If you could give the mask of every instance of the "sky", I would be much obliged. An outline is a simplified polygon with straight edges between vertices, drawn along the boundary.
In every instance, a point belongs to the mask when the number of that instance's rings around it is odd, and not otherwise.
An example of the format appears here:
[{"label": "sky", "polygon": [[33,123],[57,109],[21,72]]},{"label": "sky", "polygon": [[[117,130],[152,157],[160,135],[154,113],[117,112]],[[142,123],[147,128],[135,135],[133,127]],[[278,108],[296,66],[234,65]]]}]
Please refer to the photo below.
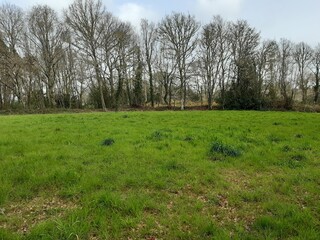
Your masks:
[{"label": "sky", "polygon": [[[161,20],[164,16],[173,12],[178,12],[189,13],[195,16],[197,20],[204,24],[209,23],[214,15],[221,15],[224,19],[234,21],[238,19],[247,20],[249,24],[261,33],[262,39],[278,40],[282,38],[285,38],[297,43],[303,41],[315,47],[320,41],[320,0],[148,0],[102,0],[107,10],[111,12],[123,20],[131,22],[134,26],[138,27],[142,17],[157,22]],[[26,10],[37,4],[46,4],[60,12],[73,2],[73,0],[0,0],[0,4],[7,3],[14,4]]]}]

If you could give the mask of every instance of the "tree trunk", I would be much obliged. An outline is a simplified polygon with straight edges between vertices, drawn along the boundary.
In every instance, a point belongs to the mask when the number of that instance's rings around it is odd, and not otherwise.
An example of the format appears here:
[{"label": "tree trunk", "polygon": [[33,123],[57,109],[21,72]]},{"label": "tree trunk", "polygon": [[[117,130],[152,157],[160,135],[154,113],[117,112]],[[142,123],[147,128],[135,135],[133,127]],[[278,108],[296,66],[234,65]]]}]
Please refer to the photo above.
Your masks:
[{"label": "tree trunk", "polygon": [[208,87],[208,97],[207,102],[208,100],[208,109],[211,110],[212,110],[212,83],[210,75],[207,75]]},{"label": "tree trunk", "polygon": [[2,86],[0,83],[0,110],[4,109],[3,108],[3,101],[2,90]]},{"label": "tree trunk", "polygon": [[180,83],[180,100],[181,110],[184,110],[185,106],[184,105],[184,82],[183,71],[181,66],[179,66]]},{"label": "tree trunk", "polygon": [[320,70],[318,66],[316,68],[316,72],[315,77],[316,83],[314,89],[315,96],[314,97],[314,101],[317,105],[319,97],[319,90],[320,74]]},{"label": "tree trunk", "polygon": [[103,87],[101,78],[100,71],[99,67],[97,63],[95,63],[95,68],[96,76],[98,84],[100,95],[103,112],[104,111],[108,110],[106,109],[106,105],[103,92]]},{"label": "tree trunk", "polygon": [[154,106],[154,93],[153,78],[152,67],[150,61],[148,61],[148,65],[149,77],[150,93],[150,98],[152,109]]}]

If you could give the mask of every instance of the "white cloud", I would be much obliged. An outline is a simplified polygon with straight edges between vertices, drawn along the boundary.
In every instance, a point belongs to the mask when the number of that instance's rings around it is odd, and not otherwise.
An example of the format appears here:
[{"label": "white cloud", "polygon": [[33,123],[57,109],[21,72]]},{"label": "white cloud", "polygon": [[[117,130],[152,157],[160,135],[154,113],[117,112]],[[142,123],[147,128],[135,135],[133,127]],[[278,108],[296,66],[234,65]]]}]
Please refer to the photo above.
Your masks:
[{"label": "white cloud", "polygon": [[25,10],[30,9],[34,6],[37,5],[47,5],[49,6],[58,12],[59,12],[63,11],[61,10],[66,8],[74,1],[72,0],[53,0],[55,1],[49,0],[17,0],[12,4],[14,4],[21,7]]},{"label": "white cloud", "polygon": [[201,18],[210,18],[214,15],[220,15],[229,18],[235,18],[239,14],[243,0],[196,0],[196,11],[199,13],[197,14],[203,17]]},{"label": "white cloud", "polygon": [[121,20],[130,22],[137,30],[140,28],[140,23],[141,19],[145,18],[151,20],[155,20],[157,15],[151,8],[139,5],[140,4],[132,3],[126,3],[118,7],[118,11],[116,14]]}]

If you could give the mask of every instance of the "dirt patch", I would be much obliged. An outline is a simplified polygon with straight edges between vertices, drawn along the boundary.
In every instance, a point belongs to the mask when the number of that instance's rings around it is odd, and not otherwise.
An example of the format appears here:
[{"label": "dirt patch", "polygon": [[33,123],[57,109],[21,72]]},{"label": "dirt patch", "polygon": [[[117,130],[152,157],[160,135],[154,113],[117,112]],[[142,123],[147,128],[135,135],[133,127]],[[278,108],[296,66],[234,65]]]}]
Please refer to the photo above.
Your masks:
[{"label": "dirt patch", "polygon": [[49,219],[62,217],[68,210],[77,208],[77,205],[73,202],[64,200],[58,197],[46,198],[38,197],[28,201],[16,203],[11,204],[6,207],[2,208],[2,215],[0,219],[0,228],[8,229],[14,231],[24,234],[28,233],[34,226]]}]

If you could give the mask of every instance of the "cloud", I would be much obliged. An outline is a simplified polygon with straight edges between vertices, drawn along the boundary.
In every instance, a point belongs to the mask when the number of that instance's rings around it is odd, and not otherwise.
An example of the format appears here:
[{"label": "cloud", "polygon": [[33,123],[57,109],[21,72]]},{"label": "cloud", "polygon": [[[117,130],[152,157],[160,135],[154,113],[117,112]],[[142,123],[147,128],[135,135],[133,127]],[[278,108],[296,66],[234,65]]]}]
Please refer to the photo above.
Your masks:
[{"label": "cloud", "polygon": [[47,5],[49,6],[58,12],[59,12],[63,11],[61,10],[66,8],[74,1],[72,0],[53,0],[55,1],[49,0],[17,0],[12,4],[14,4],[24,9],[24,10],[31,9],[33,6],[38,5]]},{"label": "cloud", "polygon": [[149,7],[140,5],[135,3],[126,3],[124,4],[119,6],[117,11],[116,14],[121,20],[130,22],[137,30],[141,27],[140,26],[141,19],[145,18],[151,20],[156,20],[156,18],[157,14]]},{"label": "cloud", "polygon": [[210,18],[214,15],[220,15],[224,17],[231,18],[236,18],[239,13],[241,9],[242,4],[244,0],[196,0],[196,12],[197,10],[198,14],[204,18]]}]

